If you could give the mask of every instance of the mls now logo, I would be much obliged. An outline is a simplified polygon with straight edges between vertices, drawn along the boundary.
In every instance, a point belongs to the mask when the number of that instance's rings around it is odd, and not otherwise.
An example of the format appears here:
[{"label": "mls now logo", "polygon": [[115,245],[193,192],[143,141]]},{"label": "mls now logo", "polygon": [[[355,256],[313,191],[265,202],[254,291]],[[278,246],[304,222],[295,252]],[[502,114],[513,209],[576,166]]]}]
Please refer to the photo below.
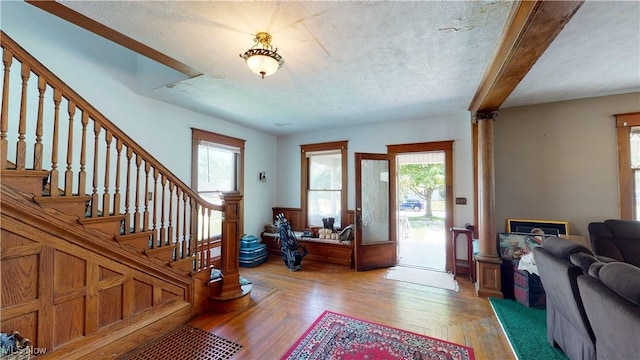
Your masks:
[{"label": "mls now logo", "polygon": [[24,348],[18,349],[14,346],[9,346],[11,347],[0,347],[0,357],[3,357],[9,355],[14,354],[19,351],[23,353],[27,353],[27,352],[31,355],[37,356],[44,355],[47,353],[47,348],[43,348],[27,346]]},{"label": "mls now logo", "polygon": [[29,353],[36,356],[45,355],[47,352],[47,348],[43,348],[35,347],[28,346],[27,348],[29,349]]}]

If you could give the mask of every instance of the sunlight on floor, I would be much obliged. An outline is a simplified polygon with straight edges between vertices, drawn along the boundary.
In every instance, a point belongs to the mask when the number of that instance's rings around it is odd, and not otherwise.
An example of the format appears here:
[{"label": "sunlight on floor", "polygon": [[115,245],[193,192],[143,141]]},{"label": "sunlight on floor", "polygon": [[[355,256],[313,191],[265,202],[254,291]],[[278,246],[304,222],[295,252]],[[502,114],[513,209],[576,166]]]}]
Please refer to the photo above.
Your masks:
[{"label": "sunlight on floor", "polygon": [[[399,236],[399,265],[421,267],[444,271],[446,259],[446,243],[447,235],[444,228],[444,215],[431,218],[424,218],[424,212],[401,212],[401,217],[406,217],[407,225],[405,232]],[[413,222],[414,226],[410,225]]]}]

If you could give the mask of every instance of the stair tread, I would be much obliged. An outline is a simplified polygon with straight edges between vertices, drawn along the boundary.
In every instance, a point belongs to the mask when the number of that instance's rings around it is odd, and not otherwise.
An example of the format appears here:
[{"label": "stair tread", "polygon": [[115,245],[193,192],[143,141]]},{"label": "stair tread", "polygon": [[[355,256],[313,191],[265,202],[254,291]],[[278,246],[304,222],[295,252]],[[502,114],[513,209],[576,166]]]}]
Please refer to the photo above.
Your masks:
[{"label": "stair tread", "polygon": [[144,231],[132,232],[128,234],[123,234],[116,236],[117,240],[127,240],[131,238],[144,237],[148,237],[152,236],[155,232],[152,230],[146,230],[148,231]]},{"label": "stair tread", "polygon": [[116,219],[123,219],[127,216],[123,214],[119,215],[114,215],[110,214],[105,216],[105,215],[94,217],[87,217],[80,219],[82,223],[83,222],[97,222],[108,221],[112,221]]},{"label": "stair tread", "polygon": [[150,253],[159,252],[164,251],[173,250],[176,248],[178,244],[173,243],[175,244],[169,244],[158,247],[157,246],[153,248],[147,249],[145,249],[145,252]]},{"label": "stair tread", "polygon": [[65,199],[73,198],[77,199],[80,198],[89,200],[91,199],[91,195],[86,195],[72,194],[68,196],[65,195],[63,191],[59,192],[57,196],[53,196],[47,191],[43,191],[42,195],[35,195],[36,198],[49,199],[58,199],[56,198]]},{"label": "stair tread", "polygon": [[26,176],[40,176],[44,175],[45,177],[49,175],[49,171],[45,170],[25,169],[20,169],[20,170],[13,168],[5,168],[1,170],[1,172],[3,176],[7,175]]}]

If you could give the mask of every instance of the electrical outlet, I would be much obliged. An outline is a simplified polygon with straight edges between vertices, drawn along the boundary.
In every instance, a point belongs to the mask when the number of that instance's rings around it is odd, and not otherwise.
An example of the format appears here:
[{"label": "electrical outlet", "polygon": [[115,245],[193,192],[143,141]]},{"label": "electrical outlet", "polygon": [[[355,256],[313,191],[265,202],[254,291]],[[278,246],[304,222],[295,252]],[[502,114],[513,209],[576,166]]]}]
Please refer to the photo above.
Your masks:
[{"label": "electrical outlet", "polygon": [[153,192],[148,192],[147,197],[149,201],[152,201],[153,199]]},{"label": "electrical outlet", "polygon": [[455,203],[461,205],[466,205],[467,203],[467,198],[463,197],[459,197],[455,198]]}]

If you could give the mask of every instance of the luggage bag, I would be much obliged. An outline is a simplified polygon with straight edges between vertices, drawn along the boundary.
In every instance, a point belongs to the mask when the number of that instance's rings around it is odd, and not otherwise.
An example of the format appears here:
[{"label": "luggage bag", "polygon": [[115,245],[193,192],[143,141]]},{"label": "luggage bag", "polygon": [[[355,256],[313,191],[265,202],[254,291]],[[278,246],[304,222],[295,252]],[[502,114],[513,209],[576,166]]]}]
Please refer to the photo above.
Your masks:
[{"label": "luggage bag", "polygon": [[239,253],[239,265],[242,267],[253,267],[263,263],[267,260],[268,256],[266,245],[259,242],[258,238],[252,235],[245,235],[241,240],[240,244]]}]

